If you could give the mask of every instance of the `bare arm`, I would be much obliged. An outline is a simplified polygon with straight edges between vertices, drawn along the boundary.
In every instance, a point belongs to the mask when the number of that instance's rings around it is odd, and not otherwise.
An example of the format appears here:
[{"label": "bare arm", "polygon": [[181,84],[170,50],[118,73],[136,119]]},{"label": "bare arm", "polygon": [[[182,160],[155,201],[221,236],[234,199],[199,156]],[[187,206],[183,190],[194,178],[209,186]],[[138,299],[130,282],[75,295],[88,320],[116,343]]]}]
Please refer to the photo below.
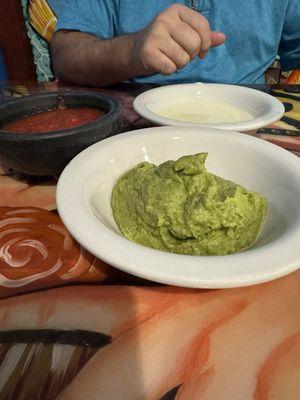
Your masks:
[{"label": "bare arm", "polygon": [[210,47],[222,44],[225,40],[225,35],[221,33],[211,32],[208,22],[202,15],[184,6],[175,4],[157,16],[151,24],[139,32],[110,39],[101,39],[97,37],[76,31],[59,31],[54,35],[51,45],[51,49],[54,72],[59,79],[72,83],[95,86],[102,86],[115,83],[138,76],[158,73],[169,75],[182,68],[197,56],[203,58]]},{"label": "bare arm", "polygon": [[107,40],[103,40],[94,36],[75,31],[57,31],[54,36],[51,43],[51,52],[54,72],[58,79],[68,82],[73,83],[90,86],[102,86],[119,82],[142,74],[142,69],[133,55],[134,35],[129,35]]}]

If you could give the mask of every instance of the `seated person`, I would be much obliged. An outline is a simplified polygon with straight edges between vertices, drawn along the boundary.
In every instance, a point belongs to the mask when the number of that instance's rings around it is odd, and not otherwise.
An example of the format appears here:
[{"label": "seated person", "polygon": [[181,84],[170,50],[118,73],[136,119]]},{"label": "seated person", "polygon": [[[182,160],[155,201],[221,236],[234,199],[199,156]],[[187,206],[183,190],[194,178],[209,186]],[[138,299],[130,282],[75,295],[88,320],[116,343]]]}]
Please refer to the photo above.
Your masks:
[{"label": "seated person", "polygon": [[102,86],[128,80],[139,82],[164,84],[183,82],[260,83],[264,83],[264,73],[279,53],[281,59],[282,69],[287,70],[300,67],[300,0],[222,0],[191,0],[174,2],[170,0],[65,0],[58,16],[58,23],[51,44],[53,68],[58,79],[82,85]]}]

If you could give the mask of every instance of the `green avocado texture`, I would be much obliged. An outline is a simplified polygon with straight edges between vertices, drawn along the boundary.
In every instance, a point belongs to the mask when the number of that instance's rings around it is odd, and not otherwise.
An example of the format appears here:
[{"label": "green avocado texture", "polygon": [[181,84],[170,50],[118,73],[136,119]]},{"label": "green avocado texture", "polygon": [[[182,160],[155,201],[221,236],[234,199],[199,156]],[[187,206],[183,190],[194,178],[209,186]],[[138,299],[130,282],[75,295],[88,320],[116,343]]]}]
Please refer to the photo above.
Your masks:
[{"label": "green avocado texture", "polygon": [[267,200],[260,194],[246,189],[239,185],[208,172],[205,167],[206,153],[199,153],[194,155],[183,156],[176,161],[167,161],[157,166],[147,162],[142,162],[120,177],[113,190],[111,202],[114,218],[120,230],[125,237],[137,243],[160,250],[189,255],[224,255],[236,252],[247,248],[255,241],[260,230],[267,208]]}]

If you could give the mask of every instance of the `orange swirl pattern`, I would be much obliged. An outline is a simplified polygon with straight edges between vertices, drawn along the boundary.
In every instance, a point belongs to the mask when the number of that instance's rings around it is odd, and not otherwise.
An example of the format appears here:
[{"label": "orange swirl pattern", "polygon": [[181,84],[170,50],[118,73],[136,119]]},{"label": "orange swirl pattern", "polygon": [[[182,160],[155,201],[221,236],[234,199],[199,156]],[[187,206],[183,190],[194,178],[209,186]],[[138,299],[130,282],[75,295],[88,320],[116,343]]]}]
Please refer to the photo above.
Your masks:
[{"label": "orange swirl pattern", "polygon": [[82,281],[101,281],[107,277],[106,271],[109,267],[83,249],[69,234],[57,214],[42,209],[31,207],[18,208],[6,207],[0,207],[0,298],[19,292],[23,292],[38,288],[57,286],[71,282]]}]

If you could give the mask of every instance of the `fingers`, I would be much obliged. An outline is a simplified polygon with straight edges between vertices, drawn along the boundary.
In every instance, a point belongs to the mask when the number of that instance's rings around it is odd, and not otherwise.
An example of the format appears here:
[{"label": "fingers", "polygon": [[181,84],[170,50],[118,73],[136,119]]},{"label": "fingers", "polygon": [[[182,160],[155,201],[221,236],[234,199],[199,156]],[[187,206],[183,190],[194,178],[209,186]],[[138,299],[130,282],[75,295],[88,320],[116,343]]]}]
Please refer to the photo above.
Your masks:
[{"label": "fingers", "polygon": [[168,46],[162,46],[160,49],[161,53],[164,55],[175,64],[177,70],[182,68],[190,62],[191,58],[190,54],[181,47],[176,41],[172,40],[170,40],[168,44]]},{"label": "fingers", "polygon": [[211,35],[212,47],[214,47],[218,46],[222,44],[226,41],[226,35],[224,33],[220,32],[212,32]]},{"label": "fingers", "polygon": [[211,31],[209,23],[205,17],[191,9],[184,7],[186,8],[178,7],[178,13],[179,17],[183,22],[189,26],[198,34],[200,43],[199,47],[199,54],[198,52],[200,58],[204,58],[212,43],[211,35]]},{"label": "fingers", "polygon": [[226,39],[225,35],[220,32],[212,32],[208,20],[201,14],[185,6],[179,4],[175,4],[167,9],[167,10],[158,16],[157,20],[162,22],[165,24],[170,35],[190,56],[191,60],[197,56],[204,58],[210,47],[215,47],[224,43]]},{"label": "fingers", "polygon": [[184,67],[193,59],[198,56],[204,58],[209,48],[218,46],[224,42],[226,38],[224,34],[220,32],[212,32],[209,23],[206,18],[197,12],[179,4],[175,4],[162,13],[146,28],[138,34],[138,52],[142,61],[143,71],[148,74],[155,73],[160,73],[165,75],[169,75]]},{"label": "fingers", "polygon": [[171,58],[166,55],[159,49],[150,45],[142,49],[142,55],[141,55],[143,62],[144,68],[146,73],[159,73],[165,75],[170,75],[176,71],[178,67],[172,60]]},{"label": "fingers", "polygon": [[170,58],[160,51],[161,52],[157,52],[156,61],[156,67],[157,73],[159,73],[165,75],[170,75],[176,72],[177,68],[178,68],[174,61],[173,60],[173,56],[172,59]]},{"label": "fingers", "polygon": [[170,29],[170,35],[173,40],[183,49],[188,53],[189,57],[189,61],[193,59],[198,56],[201,48],[201,39],[196,31],[184,22],[179,21],[179,22],[175,29]]}]

